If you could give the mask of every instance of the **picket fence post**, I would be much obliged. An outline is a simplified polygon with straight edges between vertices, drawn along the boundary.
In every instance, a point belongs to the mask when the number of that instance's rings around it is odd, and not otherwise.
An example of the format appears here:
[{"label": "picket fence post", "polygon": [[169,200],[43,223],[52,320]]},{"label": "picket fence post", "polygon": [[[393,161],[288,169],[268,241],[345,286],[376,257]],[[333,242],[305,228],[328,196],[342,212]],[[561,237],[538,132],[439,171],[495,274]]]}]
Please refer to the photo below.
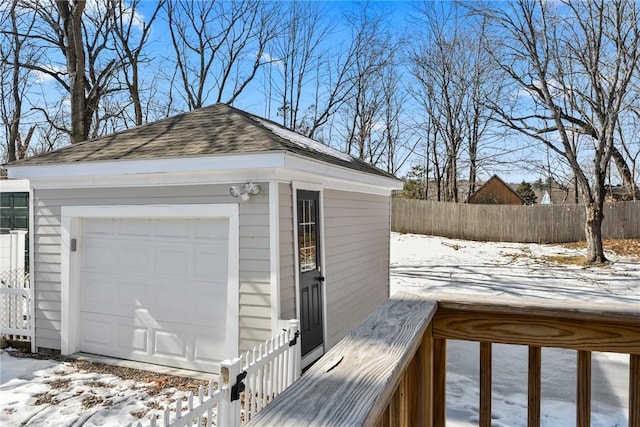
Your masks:
[{"label": "picket fence post", "polygon": [[232,427],[238,427],[241,425],[240,420],[240,415],[241,409],[240,400],[231,401],[231,394],[232,388],[237,382],[237,378],[242,370],[242,359],[239,357],[230,361],[228,359],[221,362],[221,377],[222,381],[223,397],[221,401],[218,405],[217,422],[217,426]]},{"label": "picket fence post", "polygon": [[288,351],[288,382],[287,386],[289,386],[295,382],[301,375],[300,357],[301,341],[299,334],[300,321],[296,319],[292,319],[288,321],[288,336],[289,342],[295,339],[297,343]]}]

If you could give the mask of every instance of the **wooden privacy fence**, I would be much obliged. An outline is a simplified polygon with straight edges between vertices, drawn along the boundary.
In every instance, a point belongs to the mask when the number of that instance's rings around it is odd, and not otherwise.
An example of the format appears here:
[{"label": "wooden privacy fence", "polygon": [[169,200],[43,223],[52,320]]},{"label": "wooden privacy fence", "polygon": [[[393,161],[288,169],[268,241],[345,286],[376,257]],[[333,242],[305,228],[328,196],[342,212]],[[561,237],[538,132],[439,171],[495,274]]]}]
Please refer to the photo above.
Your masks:
[{"label": "wooden privacy fence", "polygon": [[[525,206],[466,204],[394,198],[392,204],[392,231],[431,235],[470,240],[532,243],[558,243],[584,240],[585,209],[584,205],[539,205]],[[607,203],[604,207],[603,238],[640,238],[640,201]]]},{"label": "wooden privacy fence", "polygon": [[591,351],[629,354],[629,400],[628,427],[640,427],[640,309],[630,305],[603,305],[530,299],[493,301],[467,299],[403,293],[397,293],[383,304],[359,326],[321,358],[301,379],[283,393],[249,423],[247,427],[347,426],[428,426],[441,427],[445,425],[446,403],[447,339],[479,341],[479,427],[492,426],[492,343],[529,346],[527,370],[528,398],[528,427],[541,426],[541,348],[553,347],[576,350],[576,427],[589,427],[591,417]]},{"label": "wooden privacy fence", "polygon": [[[149,422],[150,427],[162,426],[171,427],[202,426],[237,427],[241,426],[254,417],[288,387],[300,377],[301,346],[299,336],[299,320],[289,320],[286,329],[275,337],[234,360],[226,360],[221,363],[221,372],[216,381],[212,379],[207,387],[200,386],[197,395],[190,393],[187,397],[186,408],[182,408],[185,403],[182,399],[165,407],[162,417],[152,416]],[[136,427],[143,427],[140,422]]]}]

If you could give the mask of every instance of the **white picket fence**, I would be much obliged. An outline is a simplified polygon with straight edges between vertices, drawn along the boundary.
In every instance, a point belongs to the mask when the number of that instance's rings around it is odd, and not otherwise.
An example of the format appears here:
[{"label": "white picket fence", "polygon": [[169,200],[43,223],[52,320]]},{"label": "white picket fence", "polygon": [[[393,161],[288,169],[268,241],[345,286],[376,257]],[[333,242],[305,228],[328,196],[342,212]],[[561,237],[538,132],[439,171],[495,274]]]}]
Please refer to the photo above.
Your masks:
[{"label": "white picket fence", "polygon": [[287,330],[244,355],[244,365],[243,372],[246,377],[244,381],[245,385],[244,396],[244,422],[249,421],[278,395],[299,378],[301,369],[301,349],[299,335],[299,320],[290,320]]},{"label": "white picket fence", "polygon": [[33,342],[33,330],[32,311],[33,291],[30,286],[29,279],[25,267],[25,256],[26,230],[12,230],[7,234],[0,235],[0,335],[5,336],[13,340],[28,341]]},{"label": "white picket fence", "polygon": [[6,336],[12,340],[27,341],[33,342],[33,329],[32,311],[33,291],[30,286],[29,278],[21,268],[15,270],[6,270],[0,273],[0,335]]},{"label": "white picket fence", "polygon": [[[217,381],[211,380],[207,388],[200,386],[196,397],[192,392],[188,395],[185,409],[183,400],[179,400],[173,404],[165,407],[161,419],[154,415],[150,420],[149,427],[176,427],[199,426],[239,427],[251,419],[277,396],[299,378],[301,369],[301,351],[298,320],[288,320],[286,329],[275,337],[234,360],[226,360],[221,363],[221,372],[217,377]],[[143,427],[140,422],[136,427]],[[214,389],[217,382],[218,388]]]},{"label": "white picket fence", "polygon": [[25,267],[25,256],[26,230],[12,230],[7,234],[0,235],[0,335],[5,336],[12,340],[31,341],[33,351],[34,335],[32,306],[33,293]]}]

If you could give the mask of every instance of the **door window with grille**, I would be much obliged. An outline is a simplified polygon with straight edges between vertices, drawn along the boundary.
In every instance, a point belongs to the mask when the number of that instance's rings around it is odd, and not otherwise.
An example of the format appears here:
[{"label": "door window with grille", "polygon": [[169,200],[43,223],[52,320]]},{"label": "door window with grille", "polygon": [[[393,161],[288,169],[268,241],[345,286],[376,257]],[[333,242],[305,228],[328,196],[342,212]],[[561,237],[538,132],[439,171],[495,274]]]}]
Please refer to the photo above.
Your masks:
[{"label": "door window with grille", "polygon": [[317,209],[315,200],[300,200],[298,204],[298,239],[300,267],[300,272],[305,272],[317,269]]}]

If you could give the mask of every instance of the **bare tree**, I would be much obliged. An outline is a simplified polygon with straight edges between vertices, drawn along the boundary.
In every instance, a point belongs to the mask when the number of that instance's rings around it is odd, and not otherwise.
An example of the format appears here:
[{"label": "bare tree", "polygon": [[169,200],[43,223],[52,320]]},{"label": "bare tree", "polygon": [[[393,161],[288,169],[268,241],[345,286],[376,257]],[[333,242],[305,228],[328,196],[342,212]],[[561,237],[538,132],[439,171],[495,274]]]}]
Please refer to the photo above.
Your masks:
[{"label": "bare tree", "polygon": [[[637,108],[639,99],[631,102],[629,107],[628,113],[621,117],[621,126],[617,129],[619,150],[615,146],[612,156],[618,170],[627,199],[632,200],[636,200],[640,199],[640,191],[637,183],[640,176],[640,137],[640,127],[638,120],[640,113]],[[634,85],[634,92],[639,95],[637,86]]]},{"label": "bare tree", "polygon": [[426,136],[430,141],[432,164],[436,167],[436,181],[444,186],[438,189],[445,201],[459,201],[458,180],[462,174],[460,169],[464,152],[468,156],[470,191],[474,189],[478,165],[480,145],[492,120],[491,110],[486,107],[485,98],[500,98],[502,83],[485,55],[486,38],[484,21],[463,15],[458,9],[442,4],[423,1],[417,10],[416,20],[420,27],[420,32],[409,55],[411,71],[418,85],[412,92],[413,96],[424,109],[430,135]]},{"label": "bare tree", "polygon": [[23,34],[28,34],[34,23],[33,18],[26,16],[18,10],[18,0],[14,0],[9,4],[5,4],[0,10],[5,15],[1,22],[2,26],[0,45],[0,112],[6,140],[5,155],[5,160],[11,162],[25,157],[35,130],[35,125],[29,124],[26,130],[21,126],[24,113],[23,101],[32,81],[29,71],[21,67],[20,64],[27,61],[31,63],[37,61],[37,50],[29,44],[29,39]]},{"label": "bare tree", "polygon": [[143,48],[148,41],[153,23],[164,6],[165,0],[157,1],[148,19],[144,22],[136,22],[140,19],[136,12],[140,6],[141,0],[134,0],[128,6],[122,0],[107,0],[109,5],[115,12],[112,16],[114,33],[116,41],[115,48],[123,68],[123,78],[128,91],[134,112],[133,119],[133,124],[137,126],[142,125],[145,121],[145,116],[142,95],[140,66],[149,62],[143,55]]},{"label": "bare tree", "polygon": [[468,89],[466,104],[463,115],[469,168],[468,173],[468,184],[467,199],[477,190],[477,176],[479,167],[483,159],[481,151],[483,144],[495,137],[492,127],[495,123],[493,110],[487,106],[486,99],[504,100],[504,89],[503,76],[498,67],[493,64],[487,52],[488,41],[486,33],[486,19],[476,21],[471,32],[471,39],[466,39],[466,48],[467,63],[469,67],[467,75]]},{"label": "bare tree", "polygon": [[[626,0],[583,2],[564,1],[557,3],[532,0],[520,0],[508,10],[486,9],[482,11],[492,23],[496,32],[493,54],[496,60],[510,77],[520,101],[516,109],[506,110],[497,104],[495,110],[500,114],[503,124],[544,144],[564,159],[575,174],[580,191],[586,203],[585,233],[588,245],[587,262],[605,262],[601,232],[606,175],[614,151],[616,131],[620,124],[620,114],[626,108],[631,88],[630,83],[637,70],[640,51],[640,30],[637,4]],[[581,153],[576,150],[571,137],[573,133],[587,136],[590,142]]]},{"label": "bare tree", "polygon": [[365,2],[357,12],[347,17],[354,39],[359,44],[366,39],[369,48],[355,50],[353,56],[353,65],[351,72],[353,83],[352,93],[343,106],[342,114],[346,122],[346,151],[360,159],[374,165],[378,165],[385,152],[386,145],[377,128],[383,119],[384,109],[384,80],[385,70],[392,68],[394,64],[394,57],[398,49],[391,36],[384,20],[383,11],[375,11]]},{"label": "bare tree", "polygon": [[382,98],[383,108],[383,117],[379,124],[381,128],[381,138],[384,143],[386,159],[384,166],[387,171],[393,174],[398,173],[415,153],[419,142],[419,138],[414,137],[416,133],[410,131],[410,127],[406,124],[405,111],[404,107],[408,100],[408,94],[401,82],[401,77],[396,67],[388,67],[385,71],[382,80],[382,86],[383,94]]},{"label": "bare tree", "polygon": [[[101,99],[105,96],[120,90],[116,77],[121,64],[114,56],[109,43],[113,10],[106,4],[106,0],[96,2],[88,14],[85,1],[73,0],[20,0],[21,7],[32,12],[36,19],[36,24],[30,32],[23,34],[39,46],[43,53],[40,63],[22,62],[21,67],[40,73],[57,82],[69,98],[70,117],[63,126],[53,118],[61,116],[59,111],[52,111],[45,105],[36,107],[51,127],[68,134],[72,143],[84,141],[91,135],[96,136],[96,125],[101,119],[98,113]],[[55,102],[57,110],[65,108],[64,102]]]},{"label": "bare tree", "polygon": [[638,187],[637,181],[640,176],[640,162],[638,162],[640,155],[640,134],[638,120],[640,114],[635,108],[638,102],[634,102],[627,117],[627,123],[618,129],[618,139],[620,143],[621,151],[621,155],[625,161],[623,165],[623,172],[620,173],[622,177],[622,184],[625,188],[628,200],[636,200],[640,199],[640,191]]},{"label": "bare tree", "polygon": [[[316,2],[306,2],[294,1],[285,5],[281,13],[283,29],[275,41],[269,71],[269,85],[272,86],[270,92],[274,91],[279,100],[278,115],[282,117],[282,124],[294,130],[304,130],[305,123],[303,116],[309,105],[302,100],[304,94],[312,80],[320,58],[328,54],[322,50],[323,43],[327,41],[330,30],[330,26],[324,18],[326,14],[326,6]],[[272,68],[276,68],[277,80],[272,75]]]},{"label": "bare tree", "polygon": [[368,13],[366,3],[358,15],[347,18],[347,24],[350,35],[344,46],[333,46],[332,54],[323,61],[318,61],[316,66],[315,87],[312,106],[305,121],[306,135],[312,138],[317,136],[320,132],[321,128],[333,119],[335,114],[344,106],[345,102],[354,98],[358,92],[358,84],[363,82],[358,76],[372,75],[374,70],[380,69],[380,63],[384,62],[384,58],[373,60],[370,53],[372,51],[381,52],[376,48],[374,40],[384,40],[384,36],[376,39],[377,35],[370,30],[377,26],[381,28],[379,24],[380,19]]},{"label": "bare tree", "polygon": [[179,72],[180,88],[189,110],[203,107],[213,93],[214,101],[232,104],[254,78],[259,68],[267,62],[264,57],[265,50],[277,34],[279,24],[272,5],[268,3],[255,0],[191,2],[168,0],[165,7],[175,59],[176,66]]}]

